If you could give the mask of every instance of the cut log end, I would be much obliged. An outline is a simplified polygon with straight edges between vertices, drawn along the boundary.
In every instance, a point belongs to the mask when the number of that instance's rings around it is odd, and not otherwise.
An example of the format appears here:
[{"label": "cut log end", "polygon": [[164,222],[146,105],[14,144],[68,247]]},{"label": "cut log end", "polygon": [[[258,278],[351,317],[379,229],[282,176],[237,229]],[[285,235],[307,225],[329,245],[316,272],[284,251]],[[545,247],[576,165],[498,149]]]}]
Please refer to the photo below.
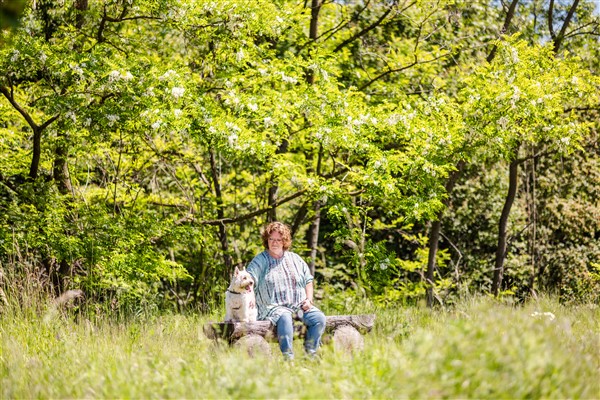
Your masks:
[{"label": "cut log end", "polygon": [[249,334],[251,335],[244,336],[240,338],[234,342],[234,347],[243,351],[247,353],[251,357],[271,357],[272,354],[270,345],[265,338],[259,335],[255,334]]},{"label": "cut log end", "polygon": [[359,331],[352,326],[348,325],[339,326],[334,332],[332,340],[334,349],[336,352],[340,352],[351,355],[361,351],[364,349],[364,338]]}]

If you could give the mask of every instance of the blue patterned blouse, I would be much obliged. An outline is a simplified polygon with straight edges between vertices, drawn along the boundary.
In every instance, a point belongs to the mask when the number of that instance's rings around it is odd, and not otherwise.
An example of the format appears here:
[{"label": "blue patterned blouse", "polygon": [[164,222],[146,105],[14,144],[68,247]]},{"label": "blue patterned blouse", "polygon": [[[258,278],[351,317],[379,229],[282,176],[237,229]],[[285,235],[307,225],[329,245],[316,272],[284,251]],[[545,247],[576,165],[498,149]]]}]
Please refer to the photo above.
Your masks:
[{"label": "blue patterned blouse", "polygon": [[255,282],[255,291],[258,308],[258,320],[269,320],[275,325],[282,314],[286,312],[296,313],[300,308],[300,304],[306,299],[305,286],[314,280],[306,263],[298,254],[286,250],[282,258],[278,259],[272,257],[266,249],[252,259],[247,268]]}]

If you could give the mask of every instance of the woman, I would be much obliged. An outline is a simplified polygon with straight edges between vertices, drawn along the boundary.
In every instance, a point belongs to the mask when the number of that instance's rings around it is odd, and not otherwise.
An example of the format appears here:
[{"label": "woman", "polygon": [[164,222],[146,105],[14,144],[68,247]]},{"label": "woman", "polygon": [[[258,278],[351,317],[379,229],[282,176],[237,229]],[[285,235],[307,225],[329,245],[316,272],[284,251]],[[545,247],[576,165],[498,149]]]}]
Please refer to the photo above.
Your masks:
[{"label": "woman", "polygon": [[276,326],[279,344],[281,350],[285,358],[294,359],[293,346],[293,314],[298,313],[307,327],[307,331],[304,343],[304,349],[309,356],[315,356],[320,344],[320,340],[325,328],[326,320],[325,316],[313,303],[313,278],[305,261],[297,254],[289,251],[291,244],[291,231],[288,226],[280,222],[272,222],[266,226],[262,234],[262,239],[265,250],[259,254],[249,263],[247,270],[255,280],[255,290],[259,320],[268,320]]}]

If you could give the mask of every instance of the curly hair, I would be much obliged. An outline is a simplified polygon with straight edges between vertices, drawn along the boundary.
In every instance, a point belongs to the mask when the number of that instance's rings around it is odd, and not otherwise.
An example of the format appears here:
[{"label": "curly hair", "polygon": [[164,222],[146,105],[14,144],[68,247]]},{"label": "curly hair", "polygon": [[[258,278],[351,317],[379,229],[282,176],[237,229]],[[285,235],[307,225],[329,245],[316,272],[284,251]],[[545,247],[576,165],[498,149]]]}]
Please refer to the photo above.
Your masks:
[{"label": "curly hair", "polygon": [[267,249],[269,248],[268,241],[270,237],[273,232],[279,232],[282,236],[282,246],[284,251],[287,251],[291,246],[292,241],[291,234],[291,230],[289,226],[283,223],[279,222],[270,222],[264,229],[261,236],[262,238],[263,246]]}]

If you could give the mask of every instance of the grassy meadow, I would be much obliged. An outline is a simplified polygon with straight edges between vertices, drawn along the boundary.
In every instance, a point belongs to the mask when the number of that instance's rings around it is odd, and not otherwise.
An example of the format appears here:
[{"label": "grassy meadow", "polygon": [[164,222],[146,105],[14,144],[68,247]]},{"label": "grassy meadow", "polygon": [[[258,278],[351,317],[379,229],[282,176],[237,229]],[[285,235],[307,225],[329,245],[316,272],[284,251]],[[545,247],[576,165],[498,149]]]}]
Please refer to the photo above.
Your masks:
[{"label": "grassy meadow", "polygon": [[323,346],[319,361],[302,358],[301,343],[297,340],[297,358],[293,364],[282,361],[277,345],[272,343],[274,357],[250,357],[240,350],[212,342],[203,335],[202,326],[206,321],[220,319],[221,315],[176,315],[146,316],[119,323],[106,319],[91,320],[67,318],[60,313],[26,313],[4,312],[0,317],[0,399],[54,398],[127,398],[138,399],[171,398],[180,399],[213,398],[369,399],[490,398],[600,399],[600,308],[596,306],[563,306],[548,298],[518,306],[506,304],[485,298],[467,300],[449,310],[430,310],[419,307],[357,310],[352,313],[375,312],[377,316],[374,330],[365,337],[365,351],[351,356],[335,351],[331,345]]}]

